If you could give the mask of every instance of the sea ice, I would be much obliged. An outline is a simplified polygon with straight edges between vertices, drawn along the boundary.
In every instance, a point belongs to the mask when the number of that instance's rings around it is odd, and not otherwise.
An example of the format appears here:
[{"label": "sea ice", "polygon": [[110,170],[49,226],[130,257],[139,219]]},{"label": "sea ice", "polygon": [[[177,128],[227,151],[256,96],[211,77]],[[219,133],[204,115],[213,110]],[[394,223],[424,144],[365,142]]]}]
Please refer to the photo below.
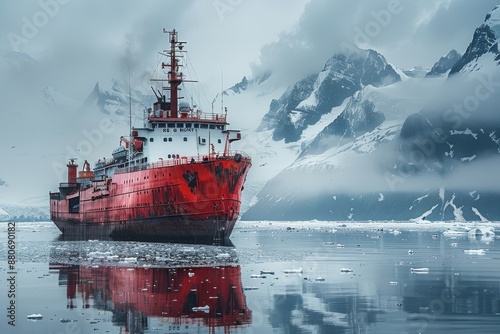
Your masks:
[{"label": "sea ice", "polygon": [[303,270],[301,266],[299,269],[285,269],[283,272],[283,273],[288,274],[299,273],[303,273]]},{"label": "sea ice", "polygon": [[485,255],[485,250],[483,249],[479,249],[475,250],[464,250],[465,255],[466,254],[473,255]]},{"label": "sea ice", "polygon": [[420,274],[428,274],[429,272],[429,268],[412,268],[410,269],[411,273]]},{"label": "sea ice", "polygon": [[260,272],[261,275],[274,275],[275,273],[274,271],[262,270]]},{"label": "sea ice", "polygon": [[27,315],[27,319],[32,320],[40,320],[44,317],[40,314],[29,314],[31,315]]},{"label": "sea ice", "polygon": [[253,274],[249,277],[254,278],[266,278],[266,277],[265,275],[257,274]]}]

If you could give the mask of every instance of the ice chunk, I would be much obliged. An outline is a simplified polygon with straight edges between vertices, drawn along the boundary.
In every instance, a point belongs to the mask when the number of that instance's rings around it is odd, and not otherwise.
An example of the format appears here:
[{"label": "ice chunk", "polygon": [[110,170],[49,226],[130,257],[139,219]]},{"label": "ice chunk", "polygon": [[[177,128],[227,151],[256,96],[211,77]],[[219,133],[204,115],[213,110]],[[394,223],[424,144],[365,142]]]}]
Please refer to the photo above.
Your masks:
[{"label": "ice chunk", "polygon": [[475,250],[464,250],[465,255],[466,254],[473,255],[485,255],[485,250],[483,249],[479,249]]},{"label": "ice chunk", "polygon": [[286,274],[299,273],[303,273],[303,270],[301,266],[299,269],[286,269],[282,272]]},{"label": "ice chunk", "polygon": [[340,271],[342,273],[352,273],[353,271],[353,269],[347,268],[341,268]]},{"label": "ice chunk", "polygon": [[275,275],[275,272],[274,271],[262,270],[260,272],[261,275]]},{"label": "ice chunk", "polygon": [[322,281],[320,282],[325,281],[325,279],[321,277],[317,277],[316,280],[317,281]]},{"label": "ice chunk", "polygon": [[443,235],[446,237],[454,238],[467,236],[468,234],[468,230],[465,229],[461,230],[457,229],[455,230],[448,230],[443,232]]},{"label": "ice chunk", "polygon": [[394,286],[398,285],[398,282],[396,281],[390,281],[390,285]]},{"label": "ice chunk", "polygon": [[412,268],[410,269],[411,273],[420,274],[428,274],[429,272],[429,268]]},{"label": "ice chunk", "polygon": [[32,320],[40,320],[44,317],[40,314],[29,314],[31,315],[27,315],[27,319]]},{"label": "ice chunk", "polygon": [[64,318],[60,319],[61,324],[62,323],[75,322],[78,320],[74,320]]},{"label": "ice chunk", "polygon": [[266,278],[266,277],[265,275],[253,274],[249,277],[254,278]]}]

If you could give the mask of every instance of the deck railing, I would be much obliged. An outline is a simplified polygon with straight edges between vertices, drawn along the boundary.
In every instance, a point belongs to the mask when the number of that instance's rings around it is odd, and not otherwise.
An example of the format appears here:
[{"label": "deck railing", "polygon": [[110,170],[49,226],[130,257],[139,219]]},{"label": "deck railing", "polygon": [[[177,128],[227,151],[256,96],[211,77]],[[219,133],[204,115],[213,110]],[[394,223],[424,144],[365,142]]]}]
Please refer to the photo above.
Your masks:
[{"label": "deck railing", "polygon": [[116,174],[123,173],[138,171],[143,170],[160,168],[193,163],[199,163],[208,162],[226,159],[234,159],[249,160],[250,158],[246,153],[239,151],[231,151],[226,154],[211,154],[187,157],[183,156],[176,158],[167,159],[152,163],[120,168],[115,172]]},{"label": "deck railing", "polygon": [[196,112],[192,111],[186,112],[179,111],[179,117],[175,118],[171,118],[168,111],[162,111],[161,113],[153,114],[148,117],[149,122],[168,121],[180,122],[185,121],[195,122],[198,121],[206,121],[220,123],[226,123],[226,114]]}]

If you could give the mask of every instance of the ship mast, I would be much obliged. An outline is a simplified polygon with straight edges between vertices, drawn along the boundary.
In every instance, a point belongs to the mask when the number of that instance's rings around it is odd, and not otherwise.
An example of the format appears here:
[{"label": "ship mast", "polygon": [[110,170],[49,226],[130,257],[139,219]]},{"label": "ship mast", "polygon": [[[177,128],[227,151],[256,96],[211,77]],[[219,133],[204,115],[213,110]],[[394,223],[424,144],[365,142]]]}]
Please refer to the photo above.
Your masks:
[{"label": "ship mast", "polygon": [[171,32],[164,29],[163,30],[164,33],[169,33],[170,49],[169,53],[170,59],[170,63],[168,64],[162,63],[162,69],[169,66],[168,79],[170,94],[170,100],[171,118],[178,118],[178,92],[179,86],[183,81],[181,72],[179,72],[179,68],[177,56],[176,54],[177,50],[181,51],[185,42],[178,42],[178,33],[174,28]]}]

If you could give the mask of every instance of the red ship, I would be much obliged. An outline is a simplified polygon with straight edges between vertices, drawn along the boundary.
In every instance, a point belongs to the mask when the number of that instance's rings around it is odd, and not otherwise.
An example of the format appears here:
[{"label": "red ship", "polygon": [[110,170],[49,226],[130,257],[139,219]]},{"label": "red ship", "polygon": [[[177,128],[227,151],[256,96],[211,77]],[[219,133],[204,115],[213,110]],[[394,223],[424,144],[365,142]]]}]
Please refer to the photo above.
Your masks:
[{"label": "red ship", "polygon": [[85,160],[82,171],[77,172],[77,165],[72,159],[68,164],[68,181],[59,185],[59,192],[50,193],[50,209],[51,219],[65,236],[73,236],[79,238],[91,238],[104,236],[124,240],[148,240],[199,243],[224,243],[228,241],[240,211],[242,190],[252,161],[245,153],[230,150],[231,142],[242,139],[240,131],[228,130],[227,111],[220,113],[205,113],[186,102],[179,102],[179,86],[186,80],[180,71],[184,42],[178,41],[178,32],[164,30],[169,36],[170,48],[165,54],[168,58],[168,63],[161,63],[162,68],[168,70],[166,79],[152,79],[169,83],[162,89],[170,92],[169,99],[159,90],[153,90],[157,99],[152,108],[148,108],[144,127],[131,127],[130,137],[120,137],[120,146],[112,152],[112,157],[97,161],[92,171],[89,163]]},{"label": "red ship", "polygon": [[177,326],[184,332],[198,332],[201,326],[210,328],[212,333],[217,328],[224,328],[224,332],[229,333],[230,329],[252,324],[252,312],[247,306],[241,280],[240,266],[185,268],[139,268],[86,266],[51,264],[50,270],[58,270],[60,281],[67,285],[67,308],[72,309],[78,308],[85,309],[92,307],[98,310],[110,311],[113,315],[113,321],[117,326],[124,327],[124,333],[142,333],[153,327],[163,326],[175,330]]}]

